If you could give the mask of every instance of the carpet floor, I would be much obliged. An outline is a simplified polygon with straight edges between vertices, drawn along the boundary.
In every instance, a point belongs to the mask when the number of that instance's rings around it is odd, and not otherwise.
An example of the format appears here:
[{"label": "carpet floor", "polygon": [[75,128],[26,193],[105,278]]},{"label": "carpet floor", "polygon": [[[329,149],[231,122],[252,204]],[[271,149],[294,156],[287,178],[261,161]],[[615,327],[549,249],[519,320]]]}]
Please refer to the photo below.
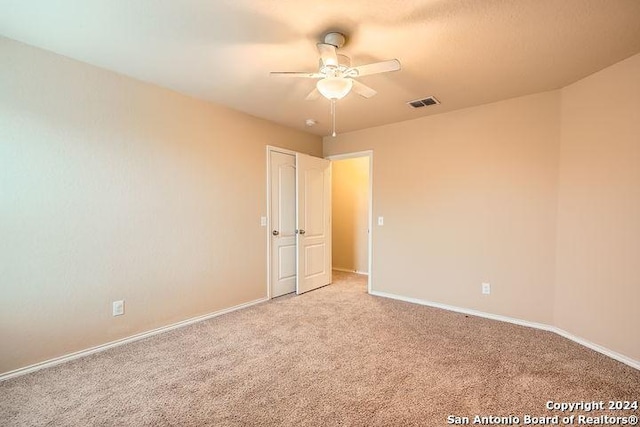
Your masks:
[{"label": "carpet floor", "polygon": [[[449,416],[469,417],[472,425],[474,416],[516,416],[524,426],[524,416],[571,416],[586,415],[634,416],[638,410],[606,411],[608,401],[640,399],[640,371],[634,369],[549,332],[368,295],[364,276],[334,271],[334,284],[299,296],[285,296],[255,306],[0,383],[0,426],[425,426],[446,426]],[[546,409],[547,402],[605,401],[605,410],[563,412]]]}]

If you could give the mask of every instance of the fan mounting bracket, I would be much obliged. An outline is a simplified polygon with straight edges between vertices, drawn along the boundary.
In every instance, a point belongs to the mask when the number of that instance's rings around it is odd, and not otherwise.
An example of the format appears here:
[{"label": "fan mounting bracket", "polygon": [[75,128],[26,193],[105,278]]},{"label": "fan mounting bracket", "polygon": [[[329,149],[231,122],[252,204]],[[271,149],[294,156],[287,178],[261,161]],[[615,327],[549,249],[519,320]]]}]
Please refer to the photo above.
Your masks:
[{"label": "fan mounting bracket", "polygon": [[340,48],[345,45],[346,39],[346,38],[344,34],[337,32],[330,32],[325,35],[324,39],[324,43],[332,45],[336,47],[336,48]]}]

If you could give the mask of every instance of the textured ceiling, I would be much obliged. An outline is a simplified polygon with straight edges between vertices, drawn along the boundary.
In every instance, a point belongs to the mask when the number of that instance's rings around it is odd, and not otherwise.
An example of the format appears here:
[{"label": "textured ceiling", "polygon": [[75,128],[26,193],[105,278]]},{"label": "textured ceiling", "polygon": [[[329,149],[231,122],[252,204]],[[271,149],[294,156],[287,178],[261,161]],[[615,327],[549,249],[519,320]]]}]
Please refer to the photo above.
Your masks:
[{"label": "textured ceiling", "polygon": [[[341,52],[351,56],[353,66],[397,57],[402,63],[402,71],[363,77],[359,80],[379,91],[377,96],[366,100],[352,93],[337,104],[337,126],[340,133],[562,87],[640,51],[640,1],[636,0],[365,0],[180,0],[0,0],[0,32],[4,36],[146,81],[227,106],[263,118],[321,135],[329,134],[329,104],[327,100],[305,101],[305,96],[313,89],[315,80],[269,77],[269,71],[316,71],[318,62],[315,45],[329,29],[343,31],[349,39]],[[417,110],[410,109],[405,102],[434,94],[443,104]],[[314,117],[319,125],[305,129],[304,120]]]}]

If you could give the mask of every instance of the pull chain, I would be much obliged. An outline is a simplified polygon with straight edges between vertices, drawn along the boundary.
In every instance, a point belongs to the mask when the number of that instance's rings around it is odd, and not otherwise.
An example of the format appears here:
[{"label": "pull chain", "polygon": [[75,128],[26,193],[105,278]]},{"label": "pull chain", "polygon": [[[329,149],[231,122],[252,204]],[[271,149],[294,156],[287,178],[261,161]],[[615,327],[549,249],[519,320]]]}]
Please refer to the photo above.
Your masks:
[{"label": "pull chain", "polygon": [[336,137],[336,110],[336,99],[334,98],[332,99],[331,100],[331,106],[332,126],[332,137]]}]

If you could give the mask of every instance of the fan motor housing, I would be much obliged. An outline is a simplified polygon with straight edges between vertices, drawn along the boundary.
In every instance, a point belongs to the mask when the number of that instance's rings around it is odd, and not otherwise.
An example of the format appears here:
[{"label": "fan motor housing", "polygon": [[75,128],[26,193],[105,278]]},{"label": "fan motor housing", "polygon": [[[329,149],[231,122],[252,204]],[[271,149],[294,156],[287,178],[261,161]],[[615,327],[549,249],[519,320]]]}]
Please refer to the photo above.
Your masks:
[{"label": "fan motor housing", "polygon": [[326,66],[322,63],[322,58],[319,61],[320,72],[325,74],[332,75],[340,73],[345,73],[349,69],[351,65],[351,61],[349,57],[341,54],[337,54],[338,62],[338,66],[336,67],[332,65]]}]

